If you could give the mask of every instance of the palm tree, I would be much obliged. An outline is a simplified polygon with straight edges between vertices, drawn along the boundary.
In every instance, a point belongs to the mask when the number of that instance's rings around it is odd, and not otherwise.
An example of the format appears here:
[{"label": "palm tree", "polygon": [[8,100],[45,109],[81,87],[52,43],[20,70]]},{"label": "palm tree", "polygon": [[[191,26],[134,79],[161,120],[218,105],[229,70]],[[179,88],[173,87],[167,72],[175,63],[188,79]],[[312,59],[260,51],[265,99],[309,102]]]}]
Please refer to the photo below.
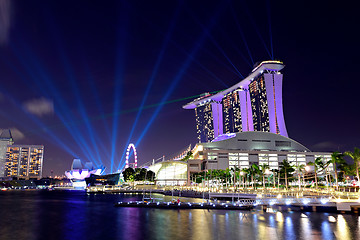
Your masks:
[{"label": "palm tree", "polygon": [[228,183],[230,186],[231,175],[230,170],[228,167],[225,171],[226,184],[226,188],[228,191]]},{"label": "palm tree", "polygon": [[263,187],[265,191],[265,178],[266,170],[270,169],[269,168],[269,165],[264,163],[260,165],[262,177],[263,179]]},{"label": "palm tree", "polygon": [[234,181],[233,186],[234,184],[234,191],[236,187],[236,179],[239,179],[239,175],[240,169],[236,166],[230,170],[233,172],[234,176],[233,181]]},{"label": "palm tree", "polygon": [[275,189],[276,185],[275,180],[277,176],[278,182],[278,189],[280,184],[279,183],[280,179],[279,174],[280,170],[278,169],[274,169],[273,172],[273,184],[275,185],[273,185]]},{"label": "palm tree", "polygon": [[244,176],[245,187],[247,188],[248,177],[250,174],[250,168],[245,168],[241,170],[245,175]]},{"label": "palm tree", "polygon": [[285,181],[286,189],[288,189],[288,174],[290,175],[293,171],[294,173],[294,168],[292,166],[287,160],[288,159],[284,159],[281,163],[282,167],[281,165],[281,172],[284,172],[285,176]]},{"label": "palm tree", "polygon": [[336,164],[343,164],[344,162],[343,156],[345,156],[341,153],[336,151],[331,154],[331,159],[326,163],[328,164],[332,164],[334,168],[334,172],[336,184],[336,188],[338,189],[338,178]]},{"label": "palm tree", "polygon": [[316,190],[318,189],[317,172],[319,169],[323,168],[324,164],[321,157],[317,157],[319,158],[316,158],[314,162],[309,162],[308,165],[310,165],[314,166],[315,182],[316,186]]},{"label": "palm tree", "polygon": [[303,164],[297,164],[296,166],[296,170],[298,175],[298,179],[299,191],[301,188],[301,182],[300,178],[301,176],[301,172],[303,172],[305,168],[305,165]]},{"label": "palm tree", "polygon": [[[259,173],[260,171],[258,165],[254,164],[252,164],[249,169],[249,172],[251,176],[251,180],[253,189],[254,189],[254,179],[255,175]],[[256,188],[256,183],[255,186]]]},{"label": "palm tree", "polygon": [[355,147],[353,152],[349,151],[345,152],[345,156],[346,155],[352,158],[354,162],[356,170],[357,180],[360,181],[359,174],[360,157],[360,152],[359,148],[357,148]]}]

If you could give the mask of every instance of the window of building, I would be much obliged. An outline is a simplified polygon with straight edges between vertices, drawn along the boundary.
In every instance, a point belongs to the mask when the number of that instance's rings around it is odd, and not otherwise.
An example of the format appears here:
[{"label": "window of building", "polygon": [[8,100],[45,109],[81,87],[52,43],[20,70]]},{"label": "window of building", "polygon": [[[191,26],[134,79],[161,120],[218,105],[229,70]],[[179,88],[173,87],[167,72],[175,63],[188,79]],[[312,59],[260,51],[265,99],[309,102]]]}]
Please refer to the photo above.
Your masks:
[{"label": "window of building", "polygon": [[289,141],[275,141],[275,146],[278,147],[291,147],[291,142]]}]

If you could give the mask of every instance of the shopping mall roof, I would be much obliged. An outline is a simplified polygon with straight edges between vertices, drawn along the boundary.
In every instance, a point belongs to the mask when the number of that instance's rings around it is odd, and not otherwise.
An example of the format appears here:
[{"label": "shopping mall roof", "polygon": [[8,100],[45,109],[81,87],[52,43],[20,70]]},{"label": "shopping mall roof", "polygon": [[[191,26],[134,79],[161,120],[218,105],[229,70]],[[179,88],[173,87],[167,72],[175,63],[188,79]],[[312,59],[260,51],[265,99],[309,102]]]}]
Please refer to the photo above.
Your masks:
[{"label": "shopping mall roof", "polygon": [[292,139],[276,134],[267,132],[250,131],[246,132],[241,132],[237,133],[225,134],[219,136],[211,142],[205,143],[200,143],[204,148],[211,149],[239,150],[250,151],[283,151],[306,152],[310,152],[310,150],[301,144]]}]

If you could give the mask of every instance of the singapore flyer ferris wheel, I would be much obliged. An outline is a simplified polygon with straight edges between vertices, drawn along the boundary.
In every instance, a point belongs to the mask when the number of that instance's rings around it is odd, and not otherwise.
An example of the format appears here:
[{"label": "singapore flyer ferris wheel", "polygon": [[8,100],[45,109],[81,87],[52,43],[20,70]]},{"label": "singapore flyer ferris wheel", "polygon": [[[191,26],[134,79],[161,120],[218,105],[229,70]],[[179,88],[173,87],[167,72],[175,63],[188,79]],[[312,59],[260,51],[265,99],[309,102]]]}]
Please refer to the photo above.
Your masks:
[{"label": "singapore flyer ferris wheel", "polygon": [[131,147],[133,149],[134,155],[135,160],[134,167],[137,168],[137,154],[135,146],[133,143],[130,143],[128,146],[126,153],[126,163],[125,168],[128,168],[129,166],[129,159]]}]

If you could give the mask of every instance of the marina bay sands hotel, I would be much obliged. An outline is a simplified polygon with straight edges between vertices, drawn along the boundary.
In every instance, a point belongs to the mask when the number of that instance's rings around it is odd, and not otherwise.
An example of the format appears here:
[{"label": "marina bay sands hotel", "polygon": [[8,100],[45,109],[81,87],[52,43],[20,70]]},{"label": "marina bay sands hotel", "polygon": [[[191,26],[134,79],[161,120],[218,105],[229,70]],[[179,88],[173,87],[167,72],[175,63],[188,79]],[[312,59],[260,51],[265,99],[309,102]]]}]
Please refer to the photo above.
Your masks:
[{"label": "marina bay sands hotel", "polygon": [[251,73],[246,78],[229,88],[212,95],[207,93],[187,104],[182,108],[189,109],[194,109],[196,118],[196,127],[199,142],[210,142],[217,138],[223,134],[251,131],[269,132],[288,137],[284,120],[282,98],[282,84],[283,76],[280,71],[284,68],[284,64],[279,61],[263,61],[253,69]]},{"label": "marina bay sands hotel", "polygon": [[[248,76],[228,89],[220,91],[214,94],[207,93],[203,94],[198,98],[183,106],[184,109],[194,109],[195,113],[198,142],[192,150],[192,157],[186,161],[182,161],[183,156],[176,159],[154,163],[149,168],[155,172],[157,184],[162,185],[181,185],[190,183],[190,174],[192,173],[216,169],[230,169],[235,168],[244,169],[249,168],[252,164],[261,165],[265,164],[269,166],[270,170],[279,169],[284,159],[294,166],[306,165],[319,157],[326,161],[331,160],[331,152],[313,152],[298,142],[288,137],[284,119],[282,97],[282,88],[283,76],[281,71],[284,67],[283,62],[270,60],[262,62],[255,66]],[[333,165],[329,165],[330,172]]]}]

